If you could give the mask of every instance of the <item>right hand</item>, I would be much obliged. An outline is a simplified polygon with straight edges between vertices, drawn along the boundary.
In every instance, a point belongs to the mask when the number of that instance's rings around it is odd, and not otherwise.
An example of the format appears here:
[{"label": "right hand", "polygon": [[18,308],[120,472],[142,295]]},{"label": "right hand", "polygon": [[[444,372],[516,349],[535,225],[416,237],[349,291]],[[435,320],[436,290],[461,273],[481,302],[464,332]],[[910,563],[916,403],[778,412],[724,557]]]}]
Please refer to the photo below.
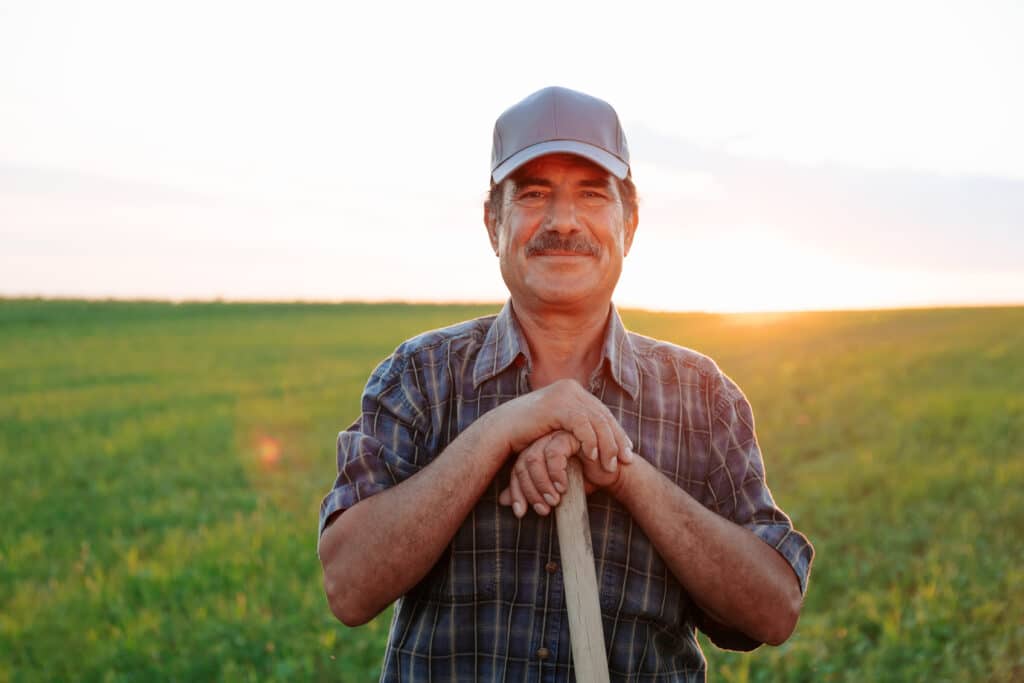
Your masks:
[{"label": "right hand", "polygon": [[558,381],[502,405],[494,411],[496,418],[501,410],[499,426],[503,431],[510,453],[521,453],[541,437],[560,430],[568,432],[579,442],[582,457],[599,463],[606,472],[616,472],[620,461],[625,464],[631,463],[633,458],[631,441],[621,426],[603,403],[574,380],[567,379]]}]

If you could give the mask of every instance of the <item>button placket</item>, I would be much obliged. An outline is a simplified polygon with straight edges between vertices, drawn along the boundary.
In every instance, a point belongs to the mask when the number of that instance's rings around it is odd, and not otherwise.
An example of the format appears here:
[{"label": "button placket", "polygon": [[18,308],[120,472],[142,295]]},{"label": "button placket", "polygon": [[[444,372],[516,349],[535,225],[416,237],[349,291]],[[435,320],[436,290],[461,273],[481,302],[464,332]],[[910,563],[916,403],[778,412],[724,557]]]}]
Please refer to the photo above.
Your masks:
[{"label": "button placket", "polygon": [[[558,555],[554,515],[550,515],[547,520],[547,554],[548,560],[543,566],[543,572],[540,576],[544,591],[544,616],[540,633],[540,646],[534,653],[539,661],[557,662],[561,656],[558,649],[560,633],[562,628],[562,614],[564,606],[562,579],[557,575],[559,567],[556,559]],[[544,666],[545,673],[542,680],[548,680],[548,676],[554,676],[555,668]]]},{"label": "button placket", "polygon": [[[564,588],[560,571],[560,565],[553,557],[544,565],[548,594],[549,609],[545,631],[545,642],[550,644],[549,655],[554,662],[560,660],[562,656],[558,649],[562,627],[562,619],[564,612]],[[554,526],[553,519],[551,533],[555,534]],[[554,551],[556,556],[558,551]]]}]

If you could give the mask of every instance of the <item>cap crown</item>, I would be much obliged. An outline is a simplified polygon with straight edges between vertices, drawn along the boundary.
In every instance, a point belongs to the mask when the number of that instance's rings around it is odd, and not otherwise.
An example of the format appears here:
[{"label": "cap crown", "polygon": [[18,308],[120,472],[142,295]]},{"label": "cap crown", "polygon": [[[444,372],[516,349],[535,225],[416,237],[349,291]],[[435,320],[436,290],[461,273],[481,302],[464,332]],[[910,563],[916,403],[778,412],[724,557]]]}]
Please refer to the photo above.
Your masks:
[{"label": "cap crown", "polygon": [[553,86],[537,91],[502,113],[495,123],[491,164],[492,177],[497,183],[524,163],[545,154],[561,152],[581,155],[602,166],[619,178],[625,178],[629,168],[629,154],[626,139],[616,112],[607,102],[574,90]]}]

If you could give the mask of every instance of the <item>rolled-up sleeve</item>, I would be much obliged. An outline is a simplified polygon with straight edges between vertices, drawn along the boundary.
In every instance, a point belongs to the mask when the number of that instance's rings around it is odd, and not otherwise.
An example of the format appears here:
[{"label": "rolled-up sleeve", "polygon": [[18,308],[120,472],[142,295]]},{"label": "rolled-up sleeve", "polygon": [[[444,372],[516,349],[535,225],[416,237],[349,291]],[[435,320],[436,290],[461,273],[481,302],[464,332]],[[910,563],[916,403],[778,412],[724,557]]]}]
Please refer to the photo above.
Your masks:
[{"label": "rolled-up sleeve", "polygon": [[397,352],[378,366],[368,381],[362,397],[360,418],[337,436],[337,464],[338,474],[333,487],[321,501],[318,534],[322,534],[329,518],[337,512],[346,510],[362,500],[398,484],[419,471],[428,459],[424,447],[429,422],[426,417],[425,401],[418,389],[414,363],[407,357]]},{"label": "rolled-up sleeve", "polygon": [[[813,546],[805,536],[794,528],[790,519],[775,502],[767,485],[764,464],[755,433],[753,415],[748,400],[731,380],[723,378],[722,391],[715,397],[711,444],[711,462],[707,478],[708,506],[722,516],[746,528],[781,554],[791,567],[798,580],[801,594],[806,592],[814,554]],[[730,649],[747,650],[756,648],[760,643],[704,618],[701,627],[717,645]]]},{"label": "rolled-up sleeve", "polygon": [[790,519],[775,502],[767,484],[764,464],[755,433],[753,414],[748,400],[730,380],[726,379],[725,386],[716,403],[713,426],[712,451],[713,464],[709,473],[708,484],[716,512],[753,532],[756,536],[775,549],[788,561],[799,581],[801,593],[806,591],[814,554],[813,546],[805,536],[794,528]]}]

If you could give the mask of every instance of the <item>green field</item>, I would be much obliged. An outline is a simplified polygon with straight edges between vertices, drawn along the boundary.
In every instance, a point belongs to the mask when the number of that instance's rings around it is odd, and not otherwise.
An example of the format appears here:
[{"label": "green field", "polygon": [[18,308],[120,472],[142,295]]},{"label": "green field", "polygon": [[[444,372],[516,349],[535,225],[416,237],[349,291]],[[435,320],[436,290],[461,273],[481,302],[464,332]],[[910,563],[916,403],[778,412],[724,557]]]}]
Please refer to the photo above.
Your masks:
[{"label": "green field", "polygon": [[[7,299],[0,311],[0,681],[300,680],[374,681],[379,670],[388,614],[360,629],[346,629],[326,609],[315,550],[318,502],[333,481],[335,436],[357,416],[361,388],[371,368],[402,340],[423,330],[494,311],[496,307],[369,305],[269,305],[46,302]],[[817,557],[798,631],[784,646],[742,655],[721,652],[703,640],[712,681],[1024,681],[1024,308],[794,314],[775,317],[624,313],[627,327],[709,353],[751,398],[774,496],[816,545]]]}]

